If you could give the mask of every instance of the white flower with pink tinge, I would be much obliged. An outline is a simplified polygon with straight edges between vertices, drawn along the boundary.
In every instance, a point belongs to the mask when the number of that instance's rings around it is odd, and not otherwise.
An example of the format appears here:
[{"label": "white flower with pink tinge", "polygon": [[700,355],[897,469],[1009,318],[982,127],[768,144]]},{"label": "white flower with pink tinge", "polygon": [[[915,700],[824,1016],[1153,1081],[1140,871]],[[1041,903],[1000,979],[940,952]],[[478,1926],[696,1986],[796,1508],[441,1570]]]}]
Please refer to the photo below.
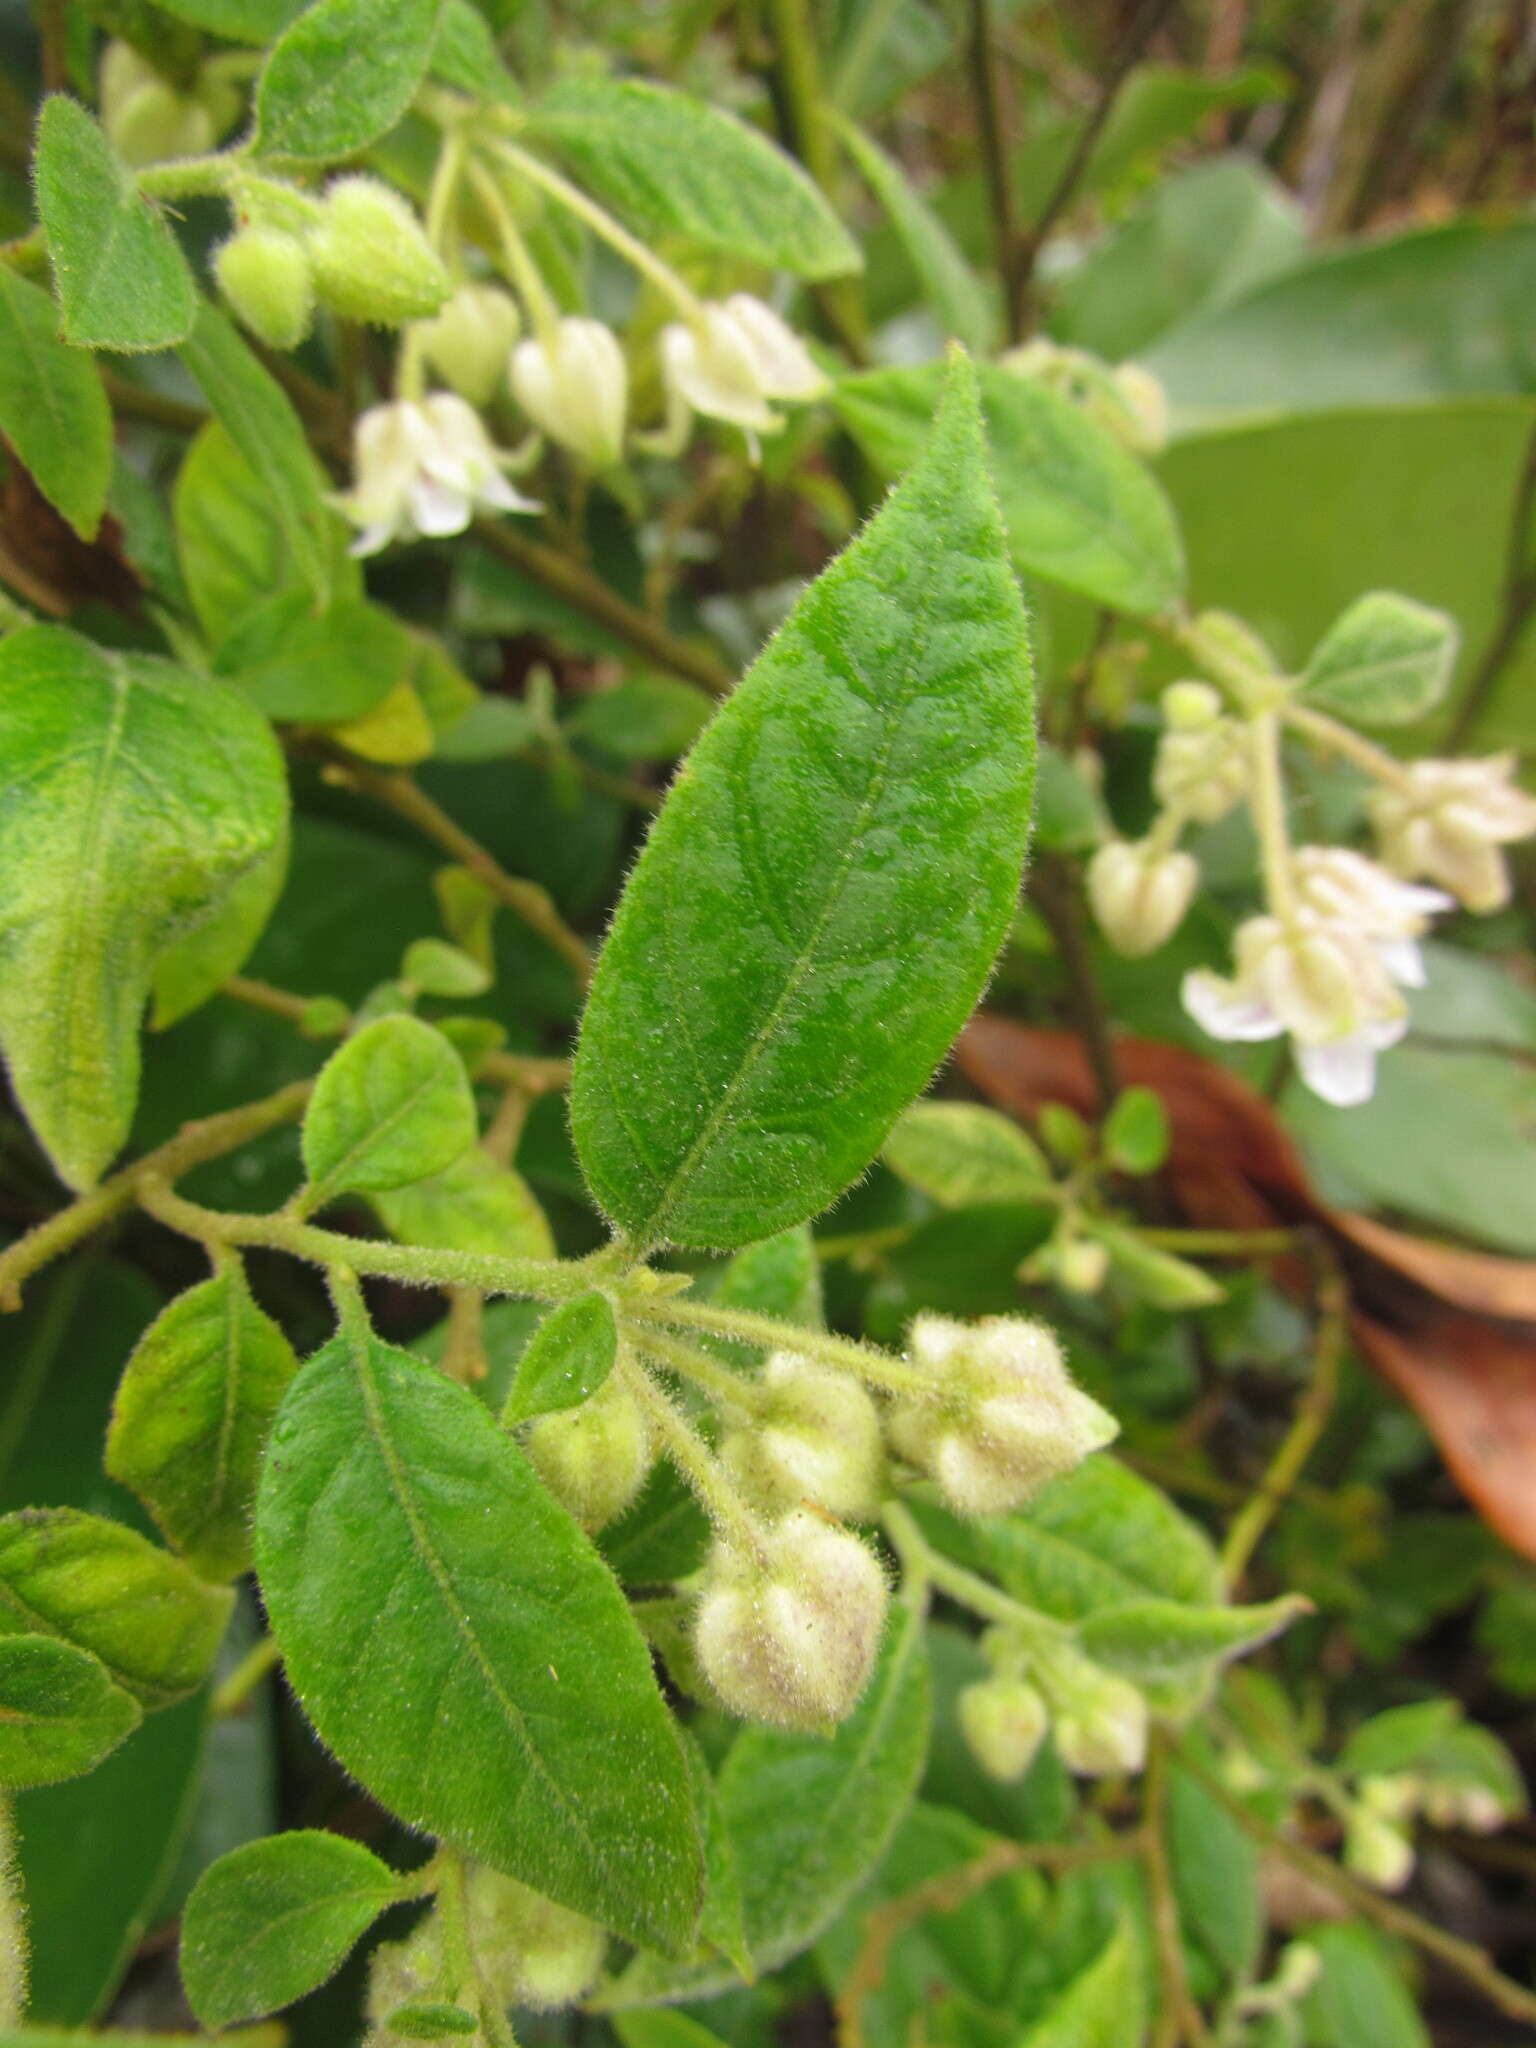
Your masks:
[{"label": "white flower with pink tinge", "polygon": [[1514,784],[1515,760],[1513,753],[1478,759],[1417,761],[1407,764],[1402,784],[1377,790],[1369,806],[1385,864],[1397,874],[1440,883],[1472,911],[1487,913],[1507,903],[1511,887],[1501,846],[1536,834],[1536,799]]},{"label": "white flower with pink tinge", "polygon": [[1336,1106],[1355,1106],[1371,1097],[1376,1055],[1398,1041],[1407,1029],[1407,1009],[1375,941],[1361,930],[1303,909],[1286,920],[1266,914],[1240,925],[1234,940],[1236,974],[1230,979],[1200,968],[1185,976],[1182,992],[1185,1009],[1211,1037],[1230,1041],[1260,1041],[1290,1033],[1302,1079],[1318,1096]]},{"label": "white flower with pink tinge", "polygon": [[504,476],[498,455],[474,409],[455,394],[439,392],[420,400],[401,400],[370,408],[359,417],[354,431],[354,485],[340,503],[350,521],[361,530],[351,550],[357,556],[373,555],[395,541],[419,536],[442,537],[465,531],[477,509],[531,513],[541,508],[515,490]]},{"label": "white flower with pink tinge", "polygon": [[1387,973],[1403,988],[1423,988],[1426,974],[1417,941],[1427,932],[1432,915],[1455,908],[1455,898],[1443,891],[1407,882],[1355,851],[1337,847],[1301,847],[1293,855],[1291,872],[1297,895],[1305,908],[1324,920],[1350,929],[1372,942]]}]

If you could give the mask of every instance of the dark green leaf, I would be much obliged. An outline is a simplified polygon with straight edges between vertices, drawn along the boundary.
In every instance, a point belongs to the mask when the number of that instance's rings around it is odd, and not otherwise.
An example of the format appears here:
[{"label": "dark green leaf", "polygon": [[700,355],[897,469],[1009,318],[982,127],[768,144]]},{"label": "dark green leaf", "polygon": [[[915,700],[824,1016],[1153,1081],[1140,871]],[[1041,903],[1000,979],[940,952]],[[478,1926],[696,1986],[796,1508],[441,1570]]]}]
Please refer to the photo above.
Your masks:
[{"label": "dark green leaf", "polygon": [[245,613],[221,641],[214,666],[273,719],[321,724],[356,718],[374,708],[405,679],[417,656],[409,635],[391,613],[361,597],[342,598],[318,616],[311,597],[299,590],[279,595]]},{"label": "dark green leaf", "polygon": [[318,1206],[341,1192],[391,1190],[440,1173],[475,1145],[476,1107],[461,1060],[443,1035],[413,1016],[381,1017],[352,1035],[321,1069],[302,1124],[302,1146],[311,1206]]},{"label": "dark green leaf", "polygon": [[95,121],[75,99],[57,93],[44,102],[38,125],[35,170],[37,197],[63,313],[64,338],[75,346],[133,352],[157,350],[179,343],[191,330],[197,306],[193,277],[172,234],[155,207],[142,196]]},{"label": "dark green leaf", "polygon": [[0,870],[7,907],[0,943],[0,1031],[18,1099],[65,1180],[89,1186],[127,1136],[138,1088],[140,1020],[157,963],[180,936],[219,911],[233,888],[283,840],[288,799],[281,760],[266,722],[231,689],[151,657],[107,652],[59,627],[33,627],[11,635],[0,648],[0,752],[9,784],[0,836]]},{"label": "dark green leaf", "polygon": [[218,2028],[271,2013],[305,1995],[330,1977],[369,1925],[400,1895],[400,1884],[391,1870],[360,1844],[317,1830],[301,1830],[246,1844],[222,1857],[202,1874],[188,1901],[181,1926],[180,1961],[183,1981],[194,2012],[206,2026]]},{"label": "dark green leaf", "polygon": [[585,698],[567,723],[567,731],[625,761],[645,762],[671,760],[684,753],[707,724],[715,708],[713,700],[696,686],[664,676],[642,675],[627,678],[612,689]]},{"label": "dark green leaf", "polygon": [[182,1562],[122,1525],[70,1508],[22,1510],[0,1518],[0,1636],[45,1632],[87,1651],[100,1660],[112,1680],[149,1708],[163,1707],[193,1691],[208,1675],[231,1609],[232,1595],[201,1582]]},{"label": "dark green leaf", "polygon": [[514,1385],[502,1414],[502,1425],[509,1428],[536,1416],[580,1406],[606,1382],[617,1356],[618,1332],[609,1298],[593,1291],[551,1309],[523,1353]]},{"label": "dark green leaf", "polygon": [[922,1087],[976,999],[1012,914],[1027,836],[1032,765],[1031,688],[1024,620],[987,481],[970,369],[960,357],[924,457],[867,530],[815,584],[693,750],[630,880],[595,975],[576,1061],[571,1112],[579,1156],[600,1204],[640,1243],[744,1244],[818,1212],[867,1165],[899,1111]]},{"label": "dark green leaf", "polygon": [[89,1772],[139,1725],[142,1713],[133,1697],[113,1680],[99,1660],[85,1650],[47,1635],[0,1636],[0,1786],[15,1789],[47,1785]]},{"label": "dark green leaf", "polygon": [[84,539],[93,539],[105,508],[113,467],[113,422],[98,369],[89,354],[57,339],[57,313],[51,297],[7,265],[0,269],[0,427],[43,493]]},{"label": "dark green leaf", "polygon": [[1378,591],[1361,596],[1333,625],[1312,654],[1300,683],[1299,695],[1306,702],[1352,722],[1385,725],[1413,722],[1438,705],[1450,682],[1458,647],[1458,629],[1451,615],[1392,592]]},{"label": "dark green leaf", "polygon": [[643,81],[571,76],[547,91],[533,113],[528,133],[555,146],[590,190],[637,230],[647,235],[675,234],[695,245],[814,279],[859,270],[858,249],[805,171],[763,135],[720,108]]},{"label": "dark green leaf", "polygon": [[249,1520],[266,1432],[298,1364],[283,1332],[252,1301],[241,1267],[233,1261],[224,1271],[173,1300],[146,1332],[122,1377],[107,1443],[106,1468],[146,1502],[168,1539],[203,1576],[216,1580],[235,1577],[249,1566]]},{"label": "dark green leaf", "polygon": [[425,1364],[376,1342],[344,1333],[309,1362],[292,1386],[275,1428],[258,1502],[256,1536],[261,1583],[289,1678],[322,1738],[351,1773],[410,1825],[454,1838],[482,1859],[634,1940],[676,1949],[691,1941],[699,1904],[701,1864],[686,1765],[642,1640],[613,1577],[479,1401]]},{"label": "dark green leaf", "polygon": [[256,87],[254,147],[263,154],[321,161],[347,158],[392,128],[406,111],[426,71],[437,23],[437,0],[314,0],[274,44]]},{"label": "dark green leaf", "polygon": [[1167,1848],[1175,1894],[1188,1932],[1227,1976],[1236,1980],[1253,1969],[1262,1937],[1264,1917],[1259,1891],[1259,1851],[1234,1818],[1188,1772],[1175,1765],[1168,1771]]}]

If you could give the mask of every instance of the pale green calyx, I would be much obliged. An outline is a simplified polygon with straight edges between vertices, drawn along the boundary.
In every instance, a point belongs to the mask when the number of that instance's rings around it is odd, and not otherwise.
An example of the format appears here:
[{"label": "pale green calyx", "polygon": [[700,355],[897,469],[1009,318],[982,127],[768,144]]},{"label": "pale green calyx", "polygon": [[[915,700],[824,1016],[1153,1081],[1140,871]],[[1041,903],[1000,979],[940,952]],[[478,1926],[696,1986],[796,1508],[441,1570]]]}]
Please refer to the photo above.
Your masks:
[{"label": "pale green calyx", "polygon": [[638,1494],[655,1458],[651,1433],[639,1401],[620,1372],[616,1369],[591,1398],[579,1407],[538,1417],[528,1428],[524,1448],[544,1484],[584,1527],[594,1532],[619,1516]]},{"label": "pale green calyx", "polygon": [[572,316],[561,319],[554,331],[529,337],[512,349],[509,372],[512,392],[535,426],[591,469],[612,468],[622,457],[628,402],[628,372],[622,348],[611,329],[591,318]]},{"label": "pale green calyx", "polygon": [[219,285],[233,312],[258,338],[277,350],[295,348],[308,334],[313,320],[315,290],[313,267],[303,240],[279,227],[255,222],[241,228],[215,252],[214,266]]},{"label": "pale green calyx", "polygon": [[451,281],[441,260],[432,248],[408,202],[391,188],[371,177],[357,174],[336,180],[326,191],[320,218],[308,241],[318,297],[343,317],[390,328],[435,314],[451,294]]},{"label": "pale green calyx", "polygon": [[964,1688],[958,1696],[957,1711],[960,1729],[974,1757],[988,1775],[1006,1784],[1021,1780],[1030,1767],[1050,1726],[1049,1708],[1037,1688],[1021,1677],[999,1674],[978,1681]]},{"label": "pale green calyx", "polygon": [[1130,957],[1141,957],[1158,949],[1182,923],[1199,881],[1199,867],[1190,853],[1161,847],[1151,838],[1139,841],[1113,840],[1095,852],[1087,871],[1087,889],[1095,920],[1115,950]]},{"label": "pale green calyx", "polygon": [[766,1397],[750,1428],[732,1432],[721,1449],[725,1463],[748,1493],[776,1510],[806,1502],[841,1518],[867,1519],[877,1514],[885,1489],[885,1463],[880,1415],[870,1394],[851,1376],[785,1350],[771,1354],[761,1380]]},{"label": "pale green calyx", "polygon": [[460,285],[438,314],[420,326],[418,338],[427,362],[456,393],[478,408],[487,405],[496,394],[506,376],[508,353],[520,334],[521,322],[516,302],[509,293],[492,284],[469,282]]}]

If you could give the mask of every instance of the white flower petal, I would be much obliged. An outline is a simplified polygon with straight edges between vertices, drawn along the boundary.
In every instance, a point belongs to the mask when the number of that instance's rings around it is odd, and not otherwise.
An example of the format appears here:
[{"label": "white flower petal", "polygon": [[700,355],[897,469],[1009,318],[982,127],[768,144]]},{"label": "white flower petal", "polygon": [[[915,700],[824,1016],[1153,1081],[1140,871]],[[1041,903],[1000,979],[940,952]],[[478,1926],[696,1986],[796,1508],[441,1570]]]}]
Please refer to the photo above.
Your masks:
[{"label": "white flower petal", "polygon": [[1209,1036],[1226,1041],[1247,1042],[1267,1040],[1282,1034],[1284,1026],[1267,1004],[1242,991],[1238,984],[1204,969],[1196,969],[1185,975],[1181,992],[1184,1008]]},{"label": "white flower petal", "polygon": [[409,492],[411,517],[416,532],[426,537],[442,537],[463,532],[469,523],[473,506],[466,492],[429,475],[422,475]]},{"label": "white flower petal", "polygon": [[1314,1093],[1335,1107],[1356,1107],[1369,1099],[1374,1089],[1376,1047],[1371,1042],[1371,1032],[1358,1030],[1347,1037],[1312,1045],[1295,1043],[1297,1063],[1303,1080]]}]

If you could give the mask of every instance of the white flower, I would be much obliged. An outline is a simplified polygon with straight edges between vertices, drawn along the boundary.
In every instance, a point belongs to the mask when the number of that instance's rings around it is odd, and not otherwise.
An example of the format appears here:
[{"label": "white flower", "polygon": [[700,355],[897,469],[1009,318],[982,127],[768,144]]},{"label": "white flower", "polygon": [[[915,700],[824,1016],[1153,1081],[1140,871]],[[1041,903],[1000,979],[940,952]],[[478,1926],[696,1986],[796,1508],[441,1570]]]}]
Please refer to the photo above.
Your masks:
[{"label": "white flower", "polygon": [[1118,952],[1135,958],[1153,952],[1170,937],[1185,915],[1200,877],[1195,858],[1182,851],[1159,849],[1151,839],[1134,842],[1115,840],[1098,849],[1089,864],[1086,879],[1089,900],[1100,929]]},{"label": "white flower", "polygon": [[828,383],[797,336],[766,304],[746,293],[736,293],[723,302],[706,304],[697,324],[675,324],[664,329],[659,344],[665,381],[675,404],[739,426],[751,433],[773,433],[784,423],[769,401],[807,402],[828,390]]},{"label": "white flower", "polygon": [[1444,886],[1470,910],[1487,913],[1507,903],[1511,888],[1500,846],[1536,834],[1536,799],[1514,785],[1515,756],[1505,754],[1476,760],[1421,760],[1406,765],[1404,785],[1380,788],[1370,801],[1370,810],[1385,864],[1400,876],[1425,878]]},{"label": "white flower", "polygon": [[509,352],[518,337],[521,324],[516,301],[498,286],[477,282],[462,283],[440,311],[417,330],[423,352],[437,374],[472,405],[483,406],[492,400],[507,370]]},{"label": "white flower", "polygon": [[1302,846],[1293,856],[1292,873],[1298,896],[1305,907],[1321,918],[1348,927],[1372,943],[1391,978],[1403,987],[1423,987],[1426,975],[1417,941],[1426,931],[1432,914],[1454,908],[1454,898],[1444,892],[1403,881],[1373,861],[1347,848]]},{"label": "white flower", "polygon": [[1373,1089],[1375,1054],[1400,1040],[1407,1026],[1406,1007],[1372,939],[1351,927],[1302,911],[1287,922],[1269,915],[1252,918],[1239,928],[1234,943],[1236,974],[1231,980],[1202,969],[1185,976],[1182,993],[1185,1008],[1211,1037],[1234,1041],[1263,1040],[1290,1032],[1303,1080],[1323,1099],[1337,1106],[1353,1106],[1368,1099]]},{"label": "white flower", "polygon": [[357,555],[374,554],[395,540],[419,535],[437,537],[463,532],[477,508],[529,512],[540,509],[509,486],[478,415],[459,396],[439,392],[421,401],[398,401],[370,408],[357,419],[354,436],[354,486],[341,503],[349,519],[362,530],[351,551]]},{"label": "white flower", "polygon": [[595,470],[612,468],[622,457],[628,402],[628,372],[623,350],[615,334],[603,322],[579,316],[562,317],[553,339],[533,335],[515,346],[510,359],[510,382],[515,396],[537,428]]}]

